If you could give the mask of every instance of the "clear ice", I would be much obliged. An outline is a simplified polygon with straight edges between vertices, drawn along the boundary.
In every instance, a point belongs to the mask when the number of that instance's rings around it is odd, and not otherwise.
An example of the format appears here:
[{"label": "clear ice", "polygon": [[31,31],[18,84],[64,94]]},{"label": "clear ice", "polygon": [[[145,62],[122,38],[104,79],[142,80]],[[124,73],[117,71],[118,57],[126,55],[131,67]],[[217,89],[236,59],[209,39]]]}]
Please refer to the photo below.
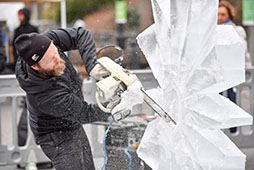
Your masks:
[{"label": "clear ice", "polygon": [[160,87],[152,89],[148,92],[153,98],[157,102],[170,114],[177,123],[177,125],[165,122],[163,118],[158,118],[149,123],[137,151],[138,156],[143,160],[154,170],[244,170],[246,157],[228,137],[223,133],[221,129],[252,124],[252,116],[220,94],[219,93],[239,84],[245,81],[244,55],[245,47],[240,38],[232,26],[221,26],[217,25],[217,20],[218,0],[151,0],[154,19],[154,24],[138,35],[137,39],[140,47],[143,52]]}]

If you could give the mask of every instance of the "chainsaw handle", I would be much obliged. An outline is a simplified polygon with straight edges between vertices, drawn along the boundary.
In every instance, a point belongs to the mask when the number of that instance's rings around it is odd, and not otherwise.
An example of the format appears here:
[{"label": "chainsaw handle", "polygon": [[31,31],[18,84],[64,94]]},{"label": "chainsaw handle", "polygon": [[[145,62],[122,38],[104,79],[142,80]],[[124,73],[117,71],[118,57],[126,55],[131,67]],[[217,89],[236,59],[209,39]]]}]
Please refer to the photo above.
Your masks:
[{"label": "chainsaw handle", "polygon": [[111,109],[109,109],[103,106],[100,101],[100,97],[97,91],[96,92],[96,98],[95,96],[96,100],[96,104],[97,103],[99,108],[104,112],[109,113],[111,113]]},{"label": "chainsaw handle", "polygon": [[121,55],[118,57],[114,59],[111,59],[115,61],[113,62],[117,62],[116,63],[121,65],[124,55],[124,51],[120,46],[112,44],[109,45],[107,45],[103,47],[100,49],[99,50],[96,54],[97,54],[98,58],[104,57],[104,53],[103,55],[102,50],[109,48],[113,48],[119,51],[120,53],[121,51]]}]

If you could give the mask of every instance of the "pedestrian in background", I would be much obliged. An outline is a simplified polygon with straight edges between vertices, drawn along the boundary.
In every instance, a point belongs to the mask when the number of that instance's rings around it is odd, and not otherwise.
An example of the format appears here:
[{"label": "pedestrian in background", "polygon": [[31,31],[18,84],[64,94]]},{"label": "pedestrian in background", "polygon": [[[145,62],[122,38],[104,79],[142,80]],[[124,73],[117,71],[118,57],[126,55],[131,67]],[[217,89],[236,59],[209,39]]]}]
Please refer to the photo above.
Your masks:
[{"label": "pedestrian in background", "polygon": [[[13,52],[14,62],[14,66],[15,66],[18,56],[16,52],[16,48],[14,42],[16,38],[20,35],[24,33],[30,33],[34,32],[38,33],[38,28],[30,24],[30,16],[31,14],[29,9],[25,8],[18,10],[18,16],[20,23],[20,25],[16,28],[14,32],[13,43]],[[15,70],[15,67],[14,68]]]},{"label": "pedestrian in background", "polygon": [[246,49],[245,59],[245,63],[246,67],[252,66],[250,58],[250,54],[248,53],[247,42],[247,35],[243,27],[234,23],[235,17],[235,10],[233,6],[227,1],[224,0],[219,2],[218,15],[217,24],[231,25],[233,26],[240,37],[244,44]]}]

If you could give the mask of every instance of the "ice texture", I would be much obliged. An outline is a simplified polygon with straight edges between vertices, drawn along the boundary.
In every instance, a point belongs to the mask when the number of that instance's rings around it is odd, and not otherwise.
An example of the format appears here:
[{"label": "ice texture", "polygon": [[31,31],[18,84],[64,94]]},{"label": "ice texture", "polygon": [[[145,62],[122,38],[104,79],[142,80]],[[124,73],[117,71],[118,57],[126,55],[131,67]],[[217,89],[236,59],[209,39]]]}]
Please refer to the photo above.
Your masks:
[{"label": "ice texture", "polygon": [[207,129],[201,128],[195,125],[188,125],[184,123],[181,123],[175,126],[166,122],[161,118],[158,118],[149,124],[138,149],[138,154],[152,169],[157,170],[193,170],[237,170],[244,169],[245,160],[245,156],[231,141],[220,129]]},{"label": "ice texture", "polygon": [[160,88],[152,89],[146,92],[171,115],[178,125],[166,123],[163,119],[159,118],[149,123],[141,142],[137,151],[139,157],[145,161],[152,169],[157,170],[199,170],[203,169],[210,170],[243,170],[245,165],[245,156],[224,134],[220,129],[252,124],[252,116],[247,113],[238,106],[219,94],[219,93],[239,84],[245,81],[244,54],[245,48],[243,43],[233,27],[231,26],[217,26],[217,20],[218,0],[151,0],[154,19],[154,23],[137,36],[138,43],[148,62],[155,77],[158,81]]}]

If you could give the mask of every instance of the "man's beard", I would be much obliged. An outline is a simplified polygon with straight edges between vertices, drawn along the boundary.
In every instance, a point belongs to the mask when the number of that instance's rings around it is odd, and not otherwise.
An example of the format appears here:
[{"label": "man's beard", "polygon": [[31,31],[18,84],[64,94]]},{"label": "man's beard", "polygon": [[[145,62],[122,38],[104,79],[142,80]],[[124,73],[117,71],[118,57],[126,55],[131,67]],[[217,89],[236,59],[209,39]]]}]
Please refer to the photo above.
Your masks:
[{"label": "man's beard", "polygon": [[59,64],[51,70],[44,69],[39,66],[39,72],[45,75],[48,75],[59,76],[63,74],[66,67],[65,62],[63,59],[60,59]]}]

